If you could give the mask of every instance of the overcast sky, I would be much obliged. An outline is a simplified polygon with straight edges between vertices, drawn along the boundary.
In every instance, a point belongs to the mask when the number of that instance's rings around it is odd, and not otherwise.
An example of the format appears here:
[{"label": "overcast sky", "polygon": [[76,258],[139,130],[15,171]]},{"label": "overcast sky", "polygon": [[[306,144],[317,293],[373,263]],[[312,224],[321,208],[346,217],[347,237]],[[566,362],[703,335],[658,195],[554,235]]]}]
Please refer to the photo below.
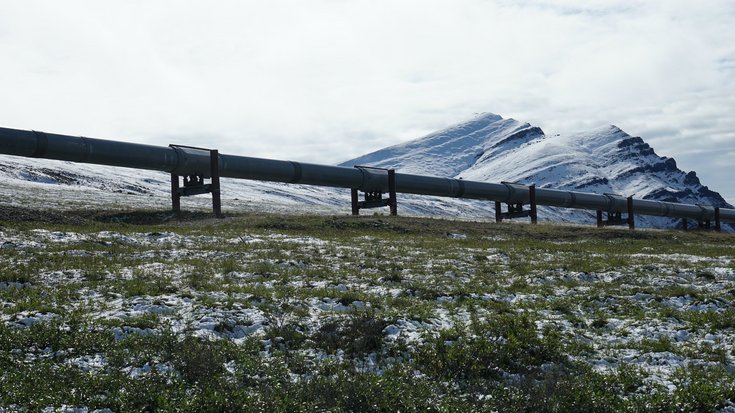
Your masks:
[{"label": "overcast sky", "polygon": [[649,142],[659,155],[674,157],[682,170],[696,170],[702,181],[734,203],[733,161],[735,153],[735,0],[573,1],[394,0],[226,1],[66,1],[0,0],[0,126],[159,144],[176,143],[215,147],[226,153],[321,163],[335,163],[469,119],[477,112],[492,112],[540,126],[547,134],[567,134],[612,123]]}]

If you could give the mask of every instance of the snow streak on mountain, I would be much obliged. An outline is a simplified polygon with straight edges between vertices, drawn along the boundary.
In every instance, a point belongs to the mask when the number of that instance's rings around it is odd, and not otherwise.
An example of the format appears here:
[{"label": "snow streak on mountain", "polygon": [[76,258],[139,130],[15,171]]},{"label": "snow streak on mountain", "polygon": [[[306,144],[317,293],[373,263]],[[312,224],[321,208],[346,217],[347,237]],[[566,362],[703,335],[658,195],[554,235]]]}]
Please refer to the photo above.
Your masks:
[{"label": "snow streak on mountain", "polygon": [[[686,173],[678,169],[673,159],[658,156],[641,138],[631,136],[613,125],[568,136],[547,136],[540,128],[493,114],[481,114],[472,119],[418,139],[393,146],[344,162],[342,166],[360,165],[394,168],[399,172],[499,183],[505,181],[584,192],[612,193],[646,199],[732,208],[719,194],[702,185],[694,172]],[[166,173],[39,159],[0,156],[0,195],[5,203],[29,205],[39,208],[50,202],[75,208],[92,205],[99,208],[111,205],[156,208],[166,208],[169,204],[169,177]],[[225,210],[264,210],[345,213],[349,211],[349,190],[253,181],[222,179],[222,197]],[[493,202],[399,194],[399,213],[406,214],[476,218],[492,218],[494,214]],[[540,220],[594,223],[594,211],[539,207]],[[679,221],[660,217],[636,217],[637,226],[670,227],[680,225]],[[183,206],[207,207],[209,197],[191,197],[183,200]]]},{"label": "snow streak on mountain", "polygon": [[[534,183],[539,187],[598,193],[611,193],[639,198],[681,203],[709,205],[732,208],[719,194],[702,185],[694,172],[686,173],[677,168],[674,159],[658,156],[651,147],[640,138],[631,136],[615,126],[609,126],[568,136],[547,136],[540,128],[492,114],[482,114],[467,122],[458,124],[415,140],[386,148],[342,163],[343,166],[366,165],[396,169],[401,172],[451,177],[477,181],[498,182]],[[546,218],[589,222],[589,212],[545,208]],[[647,217],[643,219],[644,225],[671,226],[679,223],[665,218]]]}]

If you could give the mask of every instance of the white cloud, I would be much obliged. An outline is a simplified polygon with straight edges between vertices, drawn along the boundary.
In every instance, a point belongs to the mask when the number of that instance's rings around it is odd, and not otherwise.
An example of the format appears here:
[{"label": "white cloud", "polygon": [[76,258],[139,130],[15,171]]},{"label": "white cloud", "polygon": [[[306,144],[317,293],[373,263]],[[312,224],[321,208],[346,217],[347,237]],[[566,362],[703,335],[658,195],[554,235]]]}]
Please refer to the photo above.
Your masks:
[{"label": "white cloud", "polygon": [[728,154],[735,150],[735,29],[731,28],[735,10],[733,2],[716,0],[600,1],[549,0],[532,2],[467,0],[355,1],[156,1],[42,1],[0,2],[0,125],[156,143],[184,142],[215,146],[226,152],[316,162],[336,162],[464,120],[476,112],[489,111],[537,124],[550,133],[569,133],[611,122],[651,142],[659,154],[675,157],[683,169],[696,169],[704,182],[735,201],[735,189],[723,165],[729,165]]}]

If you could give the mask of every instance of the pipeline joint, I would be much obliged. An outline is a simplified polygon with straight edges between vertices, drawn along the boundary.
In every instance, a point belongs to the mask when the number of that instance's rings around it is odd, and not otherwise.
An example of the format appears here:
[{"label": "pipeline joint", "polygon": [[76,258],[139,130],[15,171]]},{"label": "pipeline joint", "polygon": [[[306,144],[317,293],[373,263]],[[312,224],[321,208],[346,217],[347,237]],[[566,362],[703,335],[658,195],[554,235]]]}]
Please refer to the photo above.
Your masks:
[{"label": "pipeline joint", "polygon": [[84,147],[82,152],[80,161],[83,162],[87,162],[88,159],[91,151],[89,143],[87,138],[80,136],[81,142],[82,142]]},{"label": "pipeline joint", "polygon": [[303,174],[302,165],[298,162],[293,161],[289,161],[292,166],[293,166],[294,172],[293,178],[288,182],[291,183],[297,183],[301,181]]},{"label": "pipeline joint", "polygon": [[455,181],[457,182],[458,186],[458,190],[455,196],[456,198],[460,198],[464,195],[465,191],[465,184],[463,180],[461,179],[456,179]]},{"label": "pipeline joint", "polygon": [[47,151],[48,145],[48,138],[46,134],[42,132],[33,130],[32,131],[36,138],[36,147],[32,157],[39,158],[43,157]]}]

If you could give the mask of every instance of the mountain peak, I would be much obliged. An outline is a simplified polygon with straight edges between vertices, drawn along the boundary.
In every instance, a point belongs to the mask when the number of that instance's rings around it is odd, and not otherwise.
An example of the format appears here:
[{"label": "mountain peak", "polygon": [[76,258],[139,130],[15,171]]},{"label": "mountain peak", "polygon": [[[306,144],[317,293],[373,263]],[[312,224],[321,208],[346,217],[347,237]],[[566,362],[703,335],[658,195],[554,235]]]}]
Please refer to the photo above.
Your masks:
[{"label": "mountain peak", "polygon": [[341,164],[348,167],[357,164],[397,169],[401,172],[450,177],[459,177],[469,180],[492,182],[508,181],[583,192],[612,193],[649,199],[691,204],[698,203],[724,207],[729,206],[721,196],[700,183],[694,172],[688,174],[678,169],[674,159],[658,156],[642,138],[631,136],[616,125],[606,125],[584,132],[568,135],[546,136],[540,128],[491,113],[480,113],[468,121],[456,124],[439,131],[405,143],[382,149]]},{"label": "mountain peak", "polygon": [[382,149],[342,163],[341,166],[364,165],[399,169],[403,172],[439,176],[455,176],[475,163],[488,152],[504,151],[544,135],[543,131],[526,123],[521,123],[513,119],[505,119],[498,115],[490,113],[482,113],[465,122],[459,123],[417,139]]},{"label": "mountain peak", "polygon": [[[551,188],[591,193],[612,193],[644,199],[732,208],[721,196],[704,185],[693,171],[687,173],[678,169],[675,159],[658,156],[642,138],[630,136],[613,124],[572,135],[547,136],[537,127],[490,113],[481,113],[469,120],[417,139],[377,151],[344,163],[343,166],[366,165],[397,169],[401,172],[497,183],[507,181],[528,184],[534,183],[541,188]],[[38,186],[64,185],[52,191],[77,206],[79,191],[94,191],[96,202],[108,202],[112,199],[124,205],[138,205],[145,198],[128,198],[131,195],[167,195],[170,190],[167,177],[158,172],[119,168],[42,159],[0,156],[0,179],[5,187],[10,187],[11,203],[36,199]],[[334,191],[334,195],[314,197],[316,190],[310,187],[292,186],[271,183],[234,180],[222,183],[227,186],[226,192],[240,199],[291,209],[295,202],[328,208],[342,208],[342,190]],[[493,213],[486,200],[436,199],[401,194],[401,208],[412,214],[433,215],[464,215],[491,218]],[[542,220],[594,223],[594,211],[539,207]],[[636,216],[636,226],[661,227],[681,225],[681,221],[663,217]],[[320,193],[331,190],[321,187]]]},{"label": "mountain peak", "polygon": [[503,120],[502,116],[489,112],[477,112],[479,113],[475,113],[475,115],[472,120],[481,120],[494,121]]}]

